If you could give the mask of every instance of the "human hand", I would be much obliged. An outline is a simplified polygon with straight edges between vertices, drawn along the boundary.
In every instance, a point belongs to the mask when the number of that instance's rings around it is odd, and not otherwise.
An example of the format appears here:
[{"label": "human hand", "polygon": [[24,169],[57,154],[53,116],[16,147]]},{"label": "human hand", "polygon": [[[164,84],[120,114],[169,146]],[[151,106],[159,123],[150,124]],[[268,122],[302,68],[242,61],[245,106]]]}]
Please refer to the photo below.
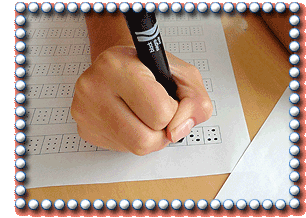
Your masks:
[{"label": "human hand", "polygon": [[161,84],[156,81],[154,76],[150,70],[138,60],[136,49],[132,47],[115,46],[108,49],[101,53],[94,63],[80,76],[75,85],[75,91],[71,109],[72,116],[77,123],[79,136],[83,139],[94,145],[103,147],[110,150],[129,152],[139,155],[145,155],[160,150],[165,147],[171,142],[176,142],[189,134],[192,127],[209,119],[212,114],[212,105],[209,97],[203,84],[202,78],[198,70],[194,66],[187,63],[169,53],[166,53],[169,63],[171,72],[177,85],[177,97],[181,100],[178,102],[171,98]]}]

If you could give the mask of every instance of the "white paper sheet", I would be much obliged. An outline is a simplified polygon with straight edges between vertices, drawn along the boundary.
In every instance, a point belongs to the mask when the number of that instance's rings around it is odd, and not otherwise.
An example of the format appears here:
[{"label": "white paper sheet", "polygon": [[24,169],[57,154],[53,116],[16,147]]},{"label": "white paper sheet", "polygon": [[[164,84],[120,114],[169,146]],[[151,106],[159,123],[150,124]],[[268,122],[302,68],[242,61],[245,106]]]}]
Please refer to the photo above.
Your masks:
[{"label": "white paper sheet", "polygon": [[[250,141],[244,116],[228,52],[220,17],[212,13],[202,15],[196,12],[192,16],[185,13],[179,15],[172,13],[165,15],[158,14],[158,22],[166,49],[178,57],[197,66],[201,73],[205,85],[214,105],[214,114],[207,122],[200,124],[193,128],[192,133],[180,143],[172,144],[163,150],[143,157],[115,152],[107,151],[89,144],[79,137],[75,123],[70,114],[70,108],[73,96],[74,84],[79,76],[90,64],[90,49],[84,17],[78,14],[70,14],[66,11],[63,15],[55,14],[26,14],[27,22],[27,54],[27,75],[26,79],[27,115],[26,119],[27,125],[25,145],[27,149],[27,188],[78,184],[119,182],[124,181],[147,180],[201,176],[215,174],[230,173]],[[214,129],[217,137],[212,137],[207,134]],[[194,140],[198,134],[200,141]]]},{"label": "white paper sheet", "polygon": [[227,199],[231,199],[235,202],[240,199],[244,199],[248,202],[253,199],[257,199],[261,202],[266,199],[270,199],[274,202],[279,199],[285,200],[287,205],[292,197],[289,192],[289,188],[295,184],[289,180],[289,175],[293,170],[289,167],[289,162],[292,157],[289,153],[289,149],[292,144],[289,140],[289,135],[294,131],[289,128],[289,123],[292,118],[290,116],[288,110],[291,106],[289,99],[291,92],[288,87],[253,140],[221,189],[215,198],[223,201]]}]

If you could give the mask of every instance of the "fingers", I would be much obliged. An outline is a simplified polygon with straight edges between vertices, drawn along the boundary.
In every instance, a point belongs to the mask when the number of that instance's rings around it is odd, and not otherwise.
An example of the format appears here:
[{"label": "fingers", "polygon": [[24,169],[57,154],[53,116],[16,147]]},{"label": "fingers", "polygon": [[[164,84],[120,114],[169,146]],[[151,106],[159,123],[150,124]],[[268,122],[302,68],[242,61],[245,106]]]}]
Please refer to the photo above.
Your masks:
[{"label": "fingers", "polygon": [[107,76],[109,82],[116,92],[140,120],[149,127],[154,130],[161,130],[165,128],[171,120],[177,110],[178,102],[168,95],[168,93],[162,85],[156,81],[154,76],[147,67],[145,67],[139,60],[135,48],[131,47],[114,47],[103,54],[99,59],[108,60],[107,66],[111,66],[117,69],[123,69],[120,73],[113,74]]},{"label": "fingers", "polygon": [[179,59],[173,55],[169,53],[167,53],[170,65],[171,72],[178,87],[177,94],[180,100],[178,109],[176,113],[171,121],[167,127],[167,136],[170,141],[176,142],[189,134],[192,127],[207,120],[211,117],[213,109],[212,106],[211,101],[204,86],[200,72],[193,66]]},{"label": "fingers", "polygon": [[84,125],[84,123],[81,128],[80,125],[77,125],[77,130],[80,137],[84,140],[91,144],[99,147],[103,147],[104,149],[121,152],[129,152],[123,145],[119,144],[115,141],[111,140],[106,137],[101,137],[101,135],[97,134],[94,130],[88,131],[88,127],[87,129]]},{"label": "fingers", "polygon": [[92,67],[82,76],[78,79],[74,98],[71,109],[72,115],[78,124],[80,136],[85,140],[97,146],[100,146],[109,149],[119,151],[128,151],[141,156],[156,151],[160,150],[169,144],[171,142],[167,139],[165,130],[154,131],[142,122],[126,104],[121,98],[117,96],[105,85],[100,81],[101,77],[92,77]]}]

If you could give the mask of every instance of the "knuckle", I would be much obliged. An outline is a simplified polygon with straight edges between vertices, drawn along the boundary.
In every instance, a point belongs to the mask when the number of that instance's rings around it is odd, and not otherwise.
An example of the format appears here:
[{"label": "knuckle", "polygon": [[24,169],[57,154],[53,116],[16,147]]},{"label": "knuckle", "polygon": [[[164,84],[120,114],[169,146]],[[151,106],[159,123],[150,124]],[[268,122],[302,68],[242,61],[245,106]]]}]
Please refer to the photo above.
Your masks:
[{"label": "knuckle", "polygon": [[143,156],[148,154],[154,151],[153,146],[154,148],[154,142],[150,136],[145,136],[138,140],[139,141],[130,148],[130,152],[138,156]]},{"label": "knuckle", "polygon": [[205,116],[205,120],[208,120],[212,115],[213,111],[213,107],[212,103],[210,99],[205,98],[200,101],[201,108],[203,112],[203,113]]},{"label": "knuckle", "polygon": [[174,114],[171,113],[166,111],[161,111],[161,113],[157,114],[157,116],[155,117],[153,125],[151,127],[153,130],[158,131],[164,129],[169,123],[172,119]]},{"label": "knuckle", "polygon": [[195,73],[200,73],[197,67],[193,65],[188,63],[190,71],[197,72]]},{"label": "knuckle", "polygon": [[77,80],[75,84],[75,95],[78,95],[79,93],[88,94],[92,92],[93,81],[92,80],[88,75],[88,70],[87,72],[85,71]]}]

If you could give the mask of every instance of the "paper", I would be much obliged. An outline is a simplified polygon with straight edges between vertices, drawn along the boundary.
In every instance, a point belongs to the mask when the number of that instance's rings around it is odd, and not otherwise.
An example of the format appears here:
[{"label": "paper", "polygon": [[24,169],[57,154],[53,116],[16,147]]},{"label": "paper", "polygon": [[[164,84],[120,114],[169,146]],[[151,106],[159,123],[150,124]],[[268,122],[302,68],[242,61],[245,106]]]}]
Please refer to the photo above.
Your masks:
[{"label": "paper", "polygon": [[217,174],[230,173],[234,167],[250,141],[237,87],[228,52],[220,17],[212,13],[203,15],[196,12],[190,15],[184,12],[180,14],[158,14],[157,18],[164,43],[166,49],[178,57],[196,66],[200,71],[206,88],[214,106],[213,116],[206,122],[198,125],[192,129],[192,133],[184,139],[182,143],[171,144],[163,150],[141,157],[130,154],[108,151],[89,144],[79,137],[77,133],[77,126],[70,114],[70,108],[73,97],[74,85],[81,73],[90,66],[90,50],[85,21],[83,15],[79,13],[74,14],[66,13],[52,15],[41,13],[36,14],[26,13],[27,51],[26,79],[27,115],[26,119],[27,125],[25,146],[27,150],[27,168],[26,172],[28,177],[27,188],[80,184],[107,183],[127,181],[190,177]]},{"label": "paper", "polygon": [[244,199],[248,202],[253,199],[257,199],[261,202],[268,198],[274,202],[280,199],[285,200],[287,205],[293,197],[289,194],[289,189],[294,183],[289,180],[289,174],[294,170],[289,167],[289,162],[292,158],[289,152],[289,149],[292,144],[289,140],[289,135],[294,131],[289,128],[289,123],[292,118],[289,116],[288,110],[291,106],[289,99],[291,92],[288,87],[259,131],[234,169],[216,197],[217,200],[218,198],[221,202],[227,199],[231,199],[235,202],[240,199]]}]

